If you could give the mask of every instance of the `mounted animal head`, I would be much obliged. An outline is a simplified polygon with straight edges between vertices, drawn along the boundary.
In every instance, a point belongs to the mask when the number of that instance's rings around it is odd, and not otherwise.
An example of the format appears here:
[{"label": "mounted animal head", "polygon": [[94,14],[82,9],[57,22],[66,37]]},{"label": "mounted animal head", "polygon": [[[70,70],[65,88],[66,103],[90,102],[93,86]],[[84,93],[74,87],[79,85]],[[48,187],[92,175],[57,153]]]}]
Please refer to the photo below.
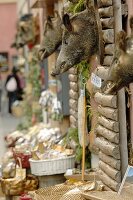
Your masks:
[{"label": "mounted animal head", "polygon": [[39,21],[38,16],[34,17],[33,16],[32,14],[26,14],[22,16],[19,20],[17,24],[17,32],[16,34],[14,44],[13,42],[12,47],[14,47],[18,48],[22,47],[26,44],[31,44],[29,43],[36,44],[34,43],[38,42],[39,38]]},{"label": "mounted animal head", "polygon": [[39,19],[38,14],[35,18],[32,14],[28,14],[23,16],[22,16],[19,23],[20,29],[21,34],[22,32],[22,40],[23,40],[25,44],[29,44],[30,43],[35,44],[36,41],[37,43],[39,36]]},{"label": "mounted animal head", "polygon": [[[120,31],[117,35],[116,45],[115,50],[116,48],[114,55],[113,60],[110,67],[107,79],[103,84],[102,88],[106,94],[113,94],[120,90],[122,88],[133,82],[133,15],[130,19],[130,23],[131,33],[128,37],[127,35],[128,34],[123,31]],[[112,86],[107,89],[106,90],[107,83],[110,81],[112,81]]]},{"label": "mounted animal head", "polygon": [[22,41],[22,36],[21,32],[17,32],[15,36],[14,42],[11,44],[11,48],[15,48],[18,49],[24,47],[25,43],[24,45],[24,41]]},{"label": "mounted animal head", "polygon": [[87,60],[89,61],[92,56],[98,53],[99,47],[99,41],[98,28],[96,19],[95,10],[93,6],[90,6],[85,10],[71,17],[67,14],[66,13],[63,17],[64,30],[63,31],[62,43],[61,50],[57,59],[56,67],[54,71],[52,73],[53,76],[57,75],[66,71],[70,68],[79,63],[83,60]]},{"label": "mounted animal head", "polygon": [[44,26],[43,39],[41,43],[40,48],[38,52],[39,59],[42,60],[45,58],[46,58],[52,54],[59,46],[61,44],[62,38],[62,30],[63,32],[61,25],[62,27],[62,22],[60,17],[58,13],[59,12],[55,12],[55,16],[54,18],[48,17],[46,21],[45,22]]}]

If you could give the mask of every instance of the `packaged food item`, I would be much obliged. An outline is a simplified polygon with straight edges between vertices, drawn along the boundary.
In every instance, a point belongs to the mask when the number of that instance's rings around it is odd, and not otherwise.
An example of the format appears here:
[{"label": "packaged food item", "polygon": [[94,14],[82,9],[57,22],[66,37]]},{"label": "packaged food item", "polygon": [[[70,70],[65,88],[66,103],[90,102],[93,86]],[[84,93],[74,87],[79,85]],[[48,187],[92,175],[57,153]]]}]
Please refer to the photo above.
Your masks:
[{"label": "packaged food item", "polygon": [[3,165],[2,166],[2,177],[6,179],[9,178],[13,178],[15,175],[15,171],[16,165],[14,161],[12,161]]},{"label": "packaged food item", "polygon": [[10,178],[6,179],[2,178],[1,181],[2,190],[5,195],[19,195],[23,193],[24,189],[24,181],[26,177],[26,170],[21,168],[23,167],[21,166],[17,168],[16,166],[16,171],[15,175],[16,174],[14,178]]},{"label": "packaged food item", "polygon": [[20,152],[22,151],[18,152],[14,151],[14,159],[15,159],[17,164],[20,164],[18,162],[18,158],[22,159],[21,160],[22,166],[22,168],[30,168],[30,165],[29,160],[31,157],[31,152],[28,151],[24,152]]},{"label": "packaged food item", "polygon": [[37,177],[36,177],[32,175],[27,175],[26,177],[26,169],[23,169],[21,163],[19,168],[18,166],[16,169],[16,176],[14,178],[10,178],[6,179],[5,178],[1,178],[1,182],[2,190],[5,195],[9,195],[14,196],[20,195],[24,193],[27,193],[29,191],[33,191],[37,189],[38,187],[38,182],[39,184]]},{"label": "packaged food item", "polygon": [[31,196],[26,194],[24,194],[20,196],[19,200],[32,200]]}]

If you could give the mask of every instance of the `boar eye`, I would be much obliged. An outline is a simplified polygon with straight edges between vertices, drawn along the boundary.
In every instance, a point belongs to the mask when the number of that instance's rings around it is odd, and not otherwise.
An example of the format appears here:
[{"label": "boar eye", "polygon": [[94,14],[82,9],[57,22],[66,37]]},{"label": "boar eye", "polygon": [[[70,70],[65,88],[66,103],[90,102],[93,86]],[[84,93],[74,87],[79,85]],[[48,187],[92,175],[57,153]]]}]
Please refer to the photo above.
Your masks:
[{"label": "boar eye", "polygon": [[66,40],[64,40],[64,44],[66,44],[67,46],[68,42],[67,40]]}]

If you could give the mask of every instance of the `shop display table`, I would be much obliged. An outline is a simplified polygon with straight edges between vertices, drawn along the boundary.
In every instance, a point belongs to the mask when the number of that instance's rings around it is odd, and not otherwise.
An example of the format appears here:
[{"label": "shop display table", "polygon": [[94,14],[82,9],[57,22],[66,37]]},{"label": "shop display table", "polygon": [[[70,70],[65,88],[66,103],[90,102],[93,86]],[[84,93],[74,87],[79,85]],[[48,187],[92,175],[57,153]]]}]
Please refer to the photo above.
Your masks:
[{"label": "shop display table", "polygon": [[52,186],[59,184],[64,183],[66,180],[64,176],[64,174],[59,174],[55,175],[52,175],[38,176],[39,182],[39,188],[42,188]]},{"label": "shop display table", "polygon": [[85,199],[92,200],[110,200],[108,199],[115,200],[132,200],[133,198],[133,184],[131,184],[129,185],[124,187],[122,190],[121,194],[119,196],[116,192],[110,191],[104,191],[100,192],[96,191],[92,192],[83,193],[83,197],[84,195]]}]

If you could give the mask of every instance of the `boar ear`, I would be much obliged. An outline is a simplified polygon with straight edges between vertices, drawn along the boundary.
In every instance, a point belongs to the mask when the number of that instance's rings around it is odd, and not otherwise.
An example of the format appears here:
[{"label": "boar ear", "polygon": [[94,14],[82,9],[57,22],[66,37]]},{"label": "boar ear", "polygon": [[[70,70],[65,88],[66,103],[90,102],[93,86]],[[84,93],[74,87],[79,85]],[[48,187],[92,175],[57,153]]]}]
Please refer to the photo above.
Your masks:
[{"label": "boar ear", "polygon": [[55,10],[54,13],[55,18],[61,17],[60,16],[57,10]]},{"label": "boar ear", "polygon": [[[88,0],[85,0],[85,6],[87,10],[91,8],[92,5],[93,7],[92,1]],[[94,4],[95,2],[97,0],[94,0]]]},{"label": "boar ear", "polygon": [[63,23],[67,29],[68,31],[72,31],[72,27],[68,13],[67,15],[66,13],[63,17]]},{"label": "boar ear", "polygon": [[131,16],[129,21],[131,30],[133,31],[133,15]]},{"label": "boar ear", "polygon": [[49,16],[47,16],[47,23],[52,23],[51,17]]},{"label": "boar ear", "polygon": [[51,17],[49,16],[47,16],[47,20],[46,25],[47,26],[50,28],[52,28],[53,27]]}]

